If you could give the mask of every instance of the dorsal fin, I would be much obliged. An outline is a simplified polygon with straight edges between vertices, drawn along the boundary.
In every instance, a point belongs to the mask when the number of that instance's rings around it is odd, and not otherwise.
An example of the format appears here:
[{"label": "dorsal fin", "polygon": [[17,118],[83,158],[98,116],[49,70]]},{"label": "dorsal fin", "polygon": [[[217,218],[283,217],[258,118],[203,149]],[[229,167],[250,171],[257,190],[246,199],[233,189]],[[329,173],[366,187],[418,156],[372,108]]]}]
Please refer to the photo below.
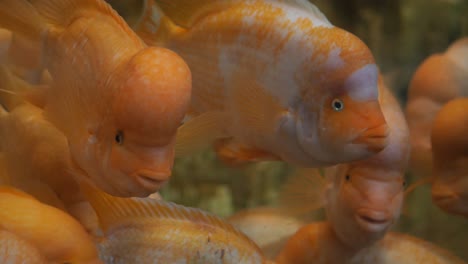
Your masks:
[{"label": "dorsal fin", "polygon": [[[182,27],[189,28],[199,19],[207,14],[221,10],[231,5],[244,3],[247,1],[237,0],[199,0],[195,1],[191,0],[155,0],[157,4],[163,11],[170,18],[177,24]],[[296,6],[309,12],[319,19],[325,22],[330,23],[320,10],[313,4],[306,0],[272,0],[268,1],[262,0],[258,0],[258,2],[273,3],[275,2],[280,3],[284,3],[289,5]]]},{"label": "dorsal fin", "polygon": [[237,230],[231,225],[219,217],[199,209],[187,207],[170,202],[148,198],[125,198],[112,196],[102,191],[98,190],[87,182],[81,181],[81,186],[90,203],[95,210],[98,216],[100,224],[104,231],[119,224],[123,220],[140,219],[144,218],[148,219],[153,218],[184,221],[204,224],[217,227],[231,233],[257,248],[259,247],[241,232]]},{"label": "dorsal fin", "polygon": [[297,6],[297,7],[309,12],[317,18],[323,21],[324,22],[331,24],[324,14],[318,9],[318,7],[311,2],[307,0],[274,0],[274,1],[288,4],[293,6]]},{"label": "dorsal fin", "polygon": [[60,28],[66,27],[70,23],[78,17],[84,15],[86,11],[96,11],[105,15],[112,17],[117,24],[130,36],[135,39],[139,39],[138,38],[125,21],[109,4],[102,0],[31,0],[31,2],[40,14],[48,23]]}]

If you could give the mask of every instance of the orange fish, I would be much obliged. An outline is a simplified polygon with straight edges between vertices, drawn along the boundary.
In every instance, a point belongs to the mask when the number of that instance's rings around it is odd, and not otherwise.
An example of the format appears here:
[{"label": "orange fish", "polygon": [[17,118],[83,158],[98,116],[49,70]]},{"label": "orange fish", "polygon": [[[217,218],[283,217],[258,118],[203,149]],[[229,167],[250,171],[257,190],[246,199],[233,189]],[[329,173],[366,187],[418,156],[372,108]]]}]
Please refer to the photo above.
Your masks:
[{"label": "orange fish", "polygon": [[233,163],[263,160],[283,160],[299,166],[315,167],[363,159],[382,150],[386,146],[387,127],[377,100],[377,68],[373,57],[367,46],[354,35],[333,26],[315,6],[306,0],[288,1],[277,0],[227,1],[199,0],[157,0],[157,5],[151,0],[147,0],[144,14],[136,28],[136,32],[149,44],[167,47],[181,55],[191,68],[193,79],[192,101],[186,123],[178,130],[176,155],[185,155],[215,143],[216,150],[222,159]]},{"label": "orange fish", "polygon": [[186,63],[175,53],[166,49],[155,47],[147,47],[110,6],[101,0],[40,0],[31,2],[24,0],[1,0],[0,5],[0,25],[10,30],[40,47],[42,56],[39,61],[47,68],[53,80],[50,89],[44,89],[44,95],[46,99],[45,116],[64,133],[67,139],[73,163],[79,176],[91,178],[98,187],[111,194],[121,196],[146,196],[158,190],[170,177],[174,156],[175,135],[189,105],[191,90],[191,73]]},{"label": "orange fish", "polygon": [[[23,101],[20,97],[4,92],[0,92],[0,103],[8,108],[10,112],[3,111],[0,117],[0,150],[2,151],[8,178],[5,183],[28,193],[32,195],[42,202],[64,210],[70,213],[91,230],[95,229],[97,222],[94,212],[80,190],[71,172],[70,155],[66,137],[54,126],[46,120],[42,109]],[[24,91],[40,88],[35,88],[16,77],[5,66],[0,66],[0,87],[7,91]]]},{"label": "orange fish", "polygon": [[287,246],[276,259],[277,264],[374,264],[414,264],[418,263],[431,264],[466,264],[466,262],[446,250],[426,241],[407,235],[394,232],[387,233],[384,238],[378,241],[374,244],[357,251],[350,250],[337,238],[329,224],[324,222],[308,225],[299,230],[288,242]]},{"label": "orange fish", "polygon": [[468,97],[468,36],[457,41],[450,46],[445,53],[435,54],[426,59],[419,67],[415,73],[411,81],[408,93],[408,100],[406,108],[406,113],[411,135],[411,143],[412,149],[410,165],[411,171],[418,175],[427,177],[431,175],[432,161],[430,135],[433,119],[442,106],[449,101],[458,97]]},{"label": "orange fish", "polygon": [[[91,237],[76,220],[62,211],[50,206],[41,203],[31,196],[14,188],[0,186],[0,230],[5,230],[14,234],[23,239],[38,249],[41,254],[49,261],[64,263],[103,263],[99,260],[97,250],[94,242]],[[28,252],[18,252],[18,254],[28,254]]]},{"label": "orange fish", "polygon": [[44,264],[48,263],[36,247],[22,238],[8,231],[4,230],[0,230],[0,263],[16,264],[31,263],[40,264]]},{"label": "orange fish", "polygon": [[267,258],[274,258],[283,247],[289,237],[295,233],[300,228],[306,224],[306,222],[291,216],[282,214],[282,212],[276,208],[262,207],[257,208],[242,210],[227,218],[226,221],[245,234],[259,246]]},{"label": "orange fish", "polygon": [[385,118],[389,125],[389,143],[383,151],[368,159],[348,164],[341,164],[334,167],[325,169],[326,181],[322,178],[317,170],[307,170],[301,175],[292,179],[290,183],[285,187],[282,204],[288,206],[287,210],[308,211],[324,205],[328,221],[324,223],[313,223],[301,229],[289,240],[277,259],[279,263],[325,263],[348,263],[343,260],[359,254],[360,250],[370,246],[382,239],[394,222],[399,218],[404,196],[404,175],[409,157],[409,132],[404,115],[398,102],[388,89],[381,82],[379,86],[379,99]]},{"label": "orange fish", "polygon": [[101,259],[107,263],[202,263],[206,264],[215,263],[270,263],[265,259],[257,245],[242,233],[223,220],[215,216],[198,209],[190,208],[150,198],[123,198],[111,196],[84,183],[83,189],[97,213],[105,235],[99,243],[99,247]]},{"label": "orange fish", "polygon": [[468,97],[453,100],[444,105],[434,118],[431,137],[433,160],[433,166],[432,197],[434,202],[441,208],[449,213],[462,215],[468,218]]}]

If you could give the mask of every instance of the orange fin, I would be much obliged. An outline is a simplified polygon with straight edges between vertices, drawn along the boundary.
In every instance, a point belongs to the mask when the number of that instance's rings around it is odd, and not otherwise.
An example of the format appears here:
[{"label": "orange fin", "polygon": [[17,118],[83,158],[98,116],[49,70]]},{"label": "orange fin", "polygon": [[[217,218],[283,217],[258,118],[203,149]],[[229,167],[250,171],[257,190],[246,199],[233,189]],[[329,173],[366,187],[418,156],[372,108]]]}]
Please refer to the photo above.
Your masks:
[{"label": "orange fin", "polygon": [[173,23],[163,12],[159,7],[153,0],[144,0],[144,9],[141,17],[137,23],[134,28],[135,32],[148,44],[157,46],[159,45],[163,45],[165,41],[178,31],[184,30]]},{"label": "orange fin", "polygon": [[149,198],[125,198],[112,196],[104,192],[97,189],[85,181],[81,182],[82,189],[97,214],[104,232],[110,228],[118,225],[124,221],[129,221],[141,219],[167,219],[171,221],[184,221],[205,224],[210,226],[214,226],[235,234],[246,239],[246,242],[253,244],[243,233],[237,230],[231,225],[219,217],[199,209],[187,207],[170,202]]},{"label": "orange fin", "polygon": [[[417,188],[425,184],[430,184],[433,182],[434,178],[432,177],[424,177],[426,178],[421,178],[416,181],[407,187],[405,191],[404,192],[404,200],[406,201],[408,196]],[[410,215],[410,209],[408,208],[409,204],[408,203],[404,203],[402,211],[402,215],[406,216]]]},{"label": "orange fin", "polygon": [[176,157],[190,155],[202,149],[210,147],[215,140],[227,136],[225,132],[225,125],[229,118],[227,114],[223,112],[214,111],[212,112],[207,112],[190,119],[186,122],[178,129],[176,138],[175,151]]},{"label": "orange fin", "polygon": [[243,164],[249,162],[268,161],[275,160],[282,160],[274,154],[268,152],[239,142],[234,139],[230,138],[226,138],[224,139],[220,139],[215,142],[214,147],[218,157],[221,160],[226,164],[231,166],[235,166]]},{"label": "orange fin", "polygon": [[286,215],[299,216],[307,214],[324,207],[325,203],[325,196],[324,194],[327,183],[326,179],[321,174],[320,169],[314,168],[300,168],[295,174],[291,176],[285,184],[280,193],[279,204],[280,208]]},{"label": "orange fin", "polygon": [[433,182],[434,178],[432,177],[426,177],[420,179],[408,186],[404,192],[404,196],[405,198],[417,188],[425,184],[430,184]]},{"label": "orange fin", "polygon": [[[105,1],[97,0],[46,0],[48,1],[40,0],[31,0],[32,4],[44,20],[49,24],[54,26],[57,28],[64,28],[70,24],[70,22],[81,16],[89,16],[91,11],[92,11],[108,16],[112,17],[115,22],[127,33],[131,36],[135,36],[136,35],[121,16]],[[17,1],[19,0],[12,0]]]},{"label": "orange fin", "polygon": [[48,88],[50,86],[42,85],[34,86],[30,84],[16,76],[5,66],[0,66],[0,103],[9,111],[25,101],[29,102],[41,108],[45,105]]},{"label": "orange fin", "polygon": [[207,15],[217,11],[227,6],[232,5],[232,3],[239,3],[239,1],[233,0],[199,0],[195,1],[191,0],[157,0],[157,4],[170,19],[176,23],[176,24],[185,28],[190,28],[199,19]]},{"label": "orange fin", "polygon": [[231,94],[232,100],[229,111],[238,115],[240,124],[249,128],[253,129],[258,133],[264,135],[273,133],[278,125],[278,120],[282,114],[287,111],[285,107],[282,106],[278,99],[271,94],[255,80],[240,73],[234,75],[233,80],[229,88]]}]

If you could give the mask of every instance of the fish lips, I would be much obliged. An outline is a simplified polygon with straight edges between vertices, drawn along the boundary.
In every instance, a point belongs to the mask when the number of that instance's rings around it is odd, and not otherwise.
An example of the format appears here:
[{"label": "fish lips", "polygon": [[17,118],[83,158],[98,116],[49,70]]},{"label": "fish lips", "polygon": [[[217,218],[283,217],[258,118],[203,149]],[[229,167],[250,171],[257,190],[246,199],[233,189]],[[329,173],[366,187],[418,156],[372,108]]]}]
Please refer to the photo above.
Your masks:
[{"label": "fish lips", "polygon": [[369,128],[360,133],[352,142],[354,144],[360,144],[365,146],[367,150],[371,152],[376,153],[381,151],[387,146],[388,142],[389,129],[387,124],[383,124],[372,128]]},{"label": "fish lips", "polygon": [[132,176],[141,187],[147,191],[152,193],[157,191],[167,182],[170,177],[171,173],[171,171],[155,171],[145,170],[141,170],[132,174]]},{"label": "fish lips", "polygon": [[355,219],[359,226],[364,230],[368,232],[373,232],[373,233],[385,231],[388,227],[389,228],[393,221],[391,215],[386,212],[368,209],[359,209],[355,215]]}]

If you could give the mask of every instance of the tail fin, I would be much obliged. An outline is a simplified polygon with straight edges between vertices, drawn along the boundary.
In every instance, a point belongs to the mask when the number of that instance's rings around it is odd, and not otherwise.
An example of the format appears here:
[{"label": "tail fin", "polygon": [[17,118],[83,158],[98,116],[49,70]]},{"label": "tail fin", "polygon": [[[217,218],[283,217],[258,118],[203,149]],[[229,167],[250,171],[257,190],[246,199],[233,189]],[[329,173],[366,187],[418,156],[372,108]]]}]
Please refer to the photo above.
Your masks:
[{"label": "tail fin", "polygon": [[172,34],[178,30],[183,30],[183,29],[174,24],[170,18],[166,16],[156,3],[152,0],[144,0],[144,8],[141,16],[134,27],[135,32],[142,38],[144,42],[150,45],[156,45],[154,46],[163,45],[167,41]]}]

